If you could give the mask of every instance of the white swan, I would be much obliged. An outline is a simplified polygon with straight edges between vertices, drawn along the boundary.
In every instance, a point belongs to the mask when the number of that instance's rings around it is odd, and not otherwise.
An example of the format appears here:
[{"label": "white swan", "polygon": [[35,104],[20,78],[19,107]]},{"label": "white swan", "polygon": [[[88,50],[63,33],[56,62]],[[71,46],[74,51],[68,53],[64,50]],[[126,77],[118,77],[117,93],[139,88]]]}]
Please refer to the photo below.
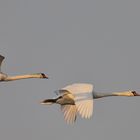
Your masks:
[{"label": "white swan", "polygon": [[61,109],[64,115],[64,118],[67,123],[74,123],[76,119],[77,113],[83,118],[89,118],[92,116],[93,112],[93,99],[96,99],[104,97],[113,96],[128,96],[126,97],[135,96],[140,96],[136,91],[115,92],[111,93],[104,93],[96,92],[93,90],[93,86],[92,84],[82,83],[78,83],[70,85],[69,85],[57,91],[56,90],[56,95],[57,93],[58,97],[53,99],[48,99],[41,101],[41,104],[47,104],[45,105],[51,104],[55,104],[53,103],[59,104],[61,105]]},{"label": "white swan", "polygon": [[39,73],[29,74],[21,75],[13,76],[9,76],[6,74],[2,72],[1,71],[1,67],[2,61],[3,61],[5,57],[1,55],[0,56],[0,82],[7,81],[5,82],[10,81],[11,81],[23,79],[36,78],[48,78],[48,76],[43,73]]}]

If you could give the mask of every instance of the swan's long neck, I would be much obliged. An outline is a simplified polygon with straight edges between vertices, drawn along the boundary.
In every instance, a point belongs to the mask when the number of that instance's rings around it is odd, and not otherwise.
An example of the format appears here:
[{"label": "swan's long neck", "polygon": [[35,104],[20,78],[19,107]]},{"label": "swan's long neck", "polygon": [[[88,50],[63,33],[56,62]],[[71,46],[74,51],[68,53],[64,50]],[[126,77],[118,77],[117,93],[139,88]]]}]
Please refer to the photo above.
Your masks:
[{"label": "swan's long neck", "polygon": [[99,98],[111,96],[140,96],[134,91],[125,91],[123,92],[119,92],[105,93],[97,92],[93,92],[93,98],[96,98],[94,99]]},{"label": "swan's long neck", "polygon": [[11,81],[23,79],[36,78],[48,78],[44,75],[46,74],[41,73],[38,73],[34,74],[28,74],[22,75],[12,76],[8,76],[3,80],[6,81]]}]

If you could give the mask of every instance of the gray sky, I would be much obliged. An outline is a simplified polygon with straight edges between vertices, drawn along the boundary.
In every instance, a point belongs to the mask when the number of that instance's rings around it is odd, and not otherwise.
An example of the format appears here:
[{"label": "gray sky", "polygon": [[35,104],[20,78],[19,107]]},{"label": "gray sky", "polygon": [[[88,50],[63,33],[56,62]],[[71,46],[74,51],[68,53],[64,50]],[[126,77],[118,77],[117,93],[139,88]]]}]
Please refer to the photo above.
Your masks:
[{"label": "gray sky", "polygon": [[0,0],[0,54],[4,55],[6,58],[3,64],[2,70],[7,73],[12,75],[36,72],[43,72],[49,75],[50,80],[42,80],[36,79],[24,80],[6,83],[0,83],[0,138],[3,140],[30,140],[57,139],[66,140],[78,139],[82,140],[91,139],[101,140],[99,139],[116,140],[120,139],[127,140],[138,140],[140,136],[139,132],[140,128],[140,98],[113,97],[95,100],[94,105],[94,116],[89,120],[78,118],[75,125],[67,125],[63,119],[63,115],[60,111],[59,106],[44,106],[39,104],[40,100],[54,96],[53,91],[72,83],[79,82],[86,82],[94,84],[96,91],[103,91],[107,92],[129,90],[135,90],[140,92],[140,34],[140,20],[139,16],[140,10],[139,6],[140,2],[135,0],[93,0],[17,0]]}]

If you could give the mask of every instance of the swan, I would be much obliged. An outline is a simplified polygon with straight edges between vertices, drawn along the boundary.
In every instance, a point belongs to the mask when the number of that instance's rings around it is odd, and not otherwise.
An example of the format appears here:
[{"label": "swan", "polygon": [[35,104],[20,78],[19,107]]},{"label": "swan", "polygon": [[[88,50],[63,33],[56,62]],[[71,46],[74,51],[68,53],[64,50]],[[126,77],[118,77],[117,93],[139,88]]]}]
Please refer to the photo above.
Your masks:
[{"label": "swan", "polygon": [[48,80],[48,76],[43,73],[39,73],[29,74],[21,75],[13,76],[9,76],[1,71],[1,65],[5,57],[1,55],[0,56],[0,82],[7,81],[5,82],[10,81],[11,81],[23,79],[36,78],[47,78]]},{"label": "swan", "polygon": [[69,85],[59,90],[55,91],[57,97],[52,99],[46,99],[42,101],[41,100],[41,104],[47,105],[56,104],[60,104],[61,108],[62,113],[63,111],[64,118],[67,123],[74,123],[78,114],[83,118],[87,119],[92,117],[93,111],[93,99],[95,99],[112,96],[125,96],[129,97],[136,96],[140,96],[136,91],[130,91],[132,90],[127,91],[119,92],[106,93],[96,92],[93,90],[93,86],[92,84],[84,83],[76,83]]}]

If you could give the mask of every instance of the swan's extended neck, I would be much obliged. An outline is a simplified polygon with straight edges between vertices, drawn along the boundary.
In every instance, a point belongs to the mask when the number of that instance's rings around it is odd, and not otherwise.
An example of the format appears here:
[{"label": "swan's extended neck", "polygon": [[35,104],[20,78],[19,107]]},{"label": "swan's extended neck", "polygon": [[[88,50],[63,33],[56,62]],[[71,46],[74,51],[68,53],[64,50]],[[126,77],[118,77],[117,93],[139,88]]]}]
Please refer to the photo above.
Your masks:
[{"label": "swan's extended neck", "polygon": [[131,96],[140,96],[140,94],[139,94],[135,91],[125,91],[123,92],[117,92],[107,93],[93,92],[93,98],[96,98],[94,99],[99,98],[111,96],[128,96],[126,97]]},{"label": "swan's extended neck", "polygon": [[36,73],[34,74],[27,74],[23,75],[11,76],[7,76],[4,81],[11,81],[23,79],[36,78],[49,78],[43,73]]}]

